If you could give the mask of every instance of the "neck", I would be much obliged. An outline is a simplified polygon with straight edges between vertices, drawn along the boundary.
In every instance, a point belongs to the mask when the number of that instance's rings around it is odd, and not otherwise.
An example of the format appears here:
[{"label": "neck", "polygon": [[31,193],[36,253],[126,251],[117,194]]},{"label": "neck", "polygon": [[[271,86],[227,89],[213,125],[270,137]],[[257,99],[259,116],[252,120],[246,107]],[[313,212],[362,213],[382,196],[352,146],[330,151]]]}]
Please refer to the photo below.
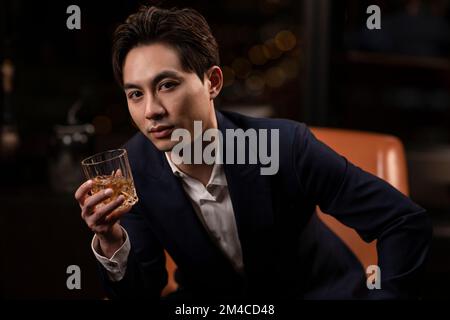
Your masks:
[{"label": "neck", "polygon": [[[204,163],[202,158],[202,163],[198,164],[188,164],[182,163],[180,164],[176,164],[177,168],[186,174],[194,178],[199,181],[206,186],[210,179],[212,171],[214,164],[208,164]],[[217,120],[213,107],[213,115],[212,113],[210,124],[202,128],[202,132],[211,128],[218,129]],[[204,149],[209,143],[202,143],[202,154]],[[171,152],[167,152],[168,157],[172,160],[171,156]]]}]

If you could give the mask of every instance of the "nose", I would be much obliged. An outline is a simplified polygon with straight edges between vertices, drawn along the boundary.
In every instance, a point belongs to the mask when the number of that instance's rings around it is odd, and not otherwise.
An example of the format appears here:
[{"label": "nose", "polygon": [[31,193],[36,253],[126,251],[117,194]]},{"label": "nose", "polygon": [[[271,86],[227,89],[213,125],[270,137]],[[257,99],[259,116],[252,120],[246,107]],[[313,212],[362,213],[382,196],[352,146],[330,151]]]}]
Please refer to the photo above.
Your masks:
[{"label": "nose", "polygon": [[164,116],[166,112],[165,108],[162,105],[158,98],[153,97],[149,97],[146,101],[145,110],[145,117],[150,120],[158,120]]}]

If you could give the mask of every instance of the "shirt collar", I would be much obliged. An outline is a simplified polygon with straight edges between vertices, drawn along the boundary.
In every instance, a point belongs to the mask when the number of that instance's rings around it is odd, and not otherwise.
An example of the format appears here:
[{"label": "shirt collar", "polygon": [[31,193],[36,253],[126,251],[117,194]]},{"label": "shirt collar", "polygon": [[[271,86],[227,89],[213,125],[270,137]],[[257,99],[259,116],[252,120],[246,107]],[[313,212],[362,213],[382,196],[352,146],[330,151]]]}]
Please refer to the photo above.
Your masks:
[{"label": "shirt collar", "polygon": [[[223,169],[223,165],[218,163],[215,163],[212,170],[211,176],[209,180],[208,185],[212,185],[227,186],[227,182],[225,174]],[[164,152],[164,154],[172,171],[174,175],[183,179],[189,178],[193,179],[193,178],[183,172],[173,163],[168,155],[168,152]]]}]

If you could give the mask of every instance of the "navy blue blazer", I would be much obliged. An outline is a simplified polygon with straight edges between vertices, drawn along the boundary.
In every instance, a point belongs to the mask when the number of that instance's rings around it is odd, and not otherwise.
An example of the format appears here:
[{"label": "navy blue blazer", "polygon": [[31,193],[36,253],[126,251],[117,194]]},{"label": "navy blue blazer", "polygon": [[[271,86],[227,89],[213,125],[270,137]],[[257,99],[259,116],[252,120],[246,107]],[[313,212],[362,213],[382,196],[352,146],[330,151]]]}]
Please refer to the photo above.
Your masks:
[{"label": "navy blue blazer", "polygon": [[[402,298],[415,296],[420,273],[426,259],[431,237],[431,225],[425,210],[384,181],[358,168],[315,138],[305,124],[288,120],[253,118],[234,113],[216,111],[219,127],[227,144],[225,129],[279,129],[279,172],[271,176],[260,175],[261,164],[225,164],[224,168],[242,247],[245,275],[236,273],[227,259],[212,240],[198,218],[179,180],[172,172],[163,153],[156,149],[149,139],[139,132],[126,143],[139,202],[122,218],[121,223],[128,233],[132,244],[125,277],[119,282],[109,282],[104,269],[100,267],[103,282],[111,298],[158,298],[167,280],[163,248],[172,256],[178,267],[176,276],[181,288],[189,297],[241,297],[329,299],[376,298]],[[326,213],[331,214],[346,225],[354,228],[365,241],[377,240],[382,283],[380,290],[367,290],[364,270],[350,251],[316,216],[315,209],[317,205]]]}]

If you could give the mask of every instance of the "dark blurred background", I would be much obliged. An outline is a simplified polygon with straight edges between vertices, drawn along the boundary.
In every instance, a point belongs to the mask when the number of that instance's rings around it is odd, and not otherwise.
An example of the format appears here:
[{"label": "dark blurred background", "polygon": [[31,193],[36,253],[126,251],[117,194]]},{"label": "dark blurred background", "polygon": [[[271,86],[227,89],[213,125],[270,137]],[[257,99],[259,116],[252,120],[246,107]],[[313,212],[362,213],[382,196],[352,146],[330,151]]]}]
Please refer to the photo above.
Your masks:
[{"label": "dark blurred background", "polygon": [[[365,130],[397,135],[405,145],[408,164],[411,198],[429,210],[434,226],[433,246],[426,275],[425,299],[449,298],[450,276],[450,108],[450,0],[391,0],[387,1],[341,0],[194,0],[190,1],[158,1],[164,6],[190,6],[201,12],[209,22],[221,48],[221,62],[225,77],[225,85],[217,104],[218,108],[234,110],[256,116],[281,117],[305,122],[309,125]],[[0,298],[98,298],[103,296],[90,247],[91,233],[80,218],[79,208],[72,193],[83,180],[79,163],[82,158],[95,152],[118,147],[136,132],[129,118],[124,95],[113,79],[110,60],[112,33],[115,27],[142,4],[156,3],[151,1],[119,1],[113,2],[0,0],[0,61],[1,65],[0,116],[1,125],[0,224],[2,235],[0,245]],[[75,264],[82,269],[82,289],[69,291],[66,286],[66,267]],[[373,3],[381,7],[381,30],[366,29],[367,7]],[[68,30],[66,8],[74,3],[81,8],[81,30]]]}]

